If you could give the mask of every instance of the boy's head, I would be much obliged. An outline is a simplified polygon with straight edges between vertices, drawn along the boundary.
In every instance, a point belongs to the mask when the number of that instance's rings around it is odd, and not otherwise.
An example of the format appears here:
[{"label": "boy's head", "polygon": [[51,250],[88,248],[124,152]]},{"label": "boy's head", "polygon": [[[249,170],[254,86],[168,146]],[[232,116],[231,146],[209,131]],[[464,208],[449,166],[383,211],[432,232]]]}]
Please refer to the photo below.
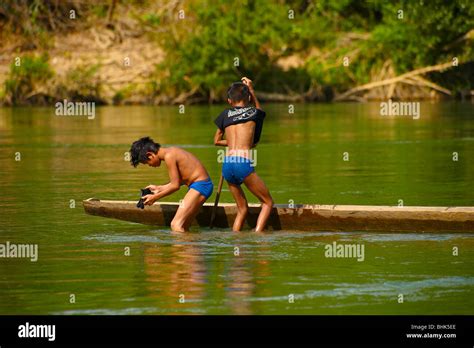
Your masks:
[{"label": "boy's head", "polygon": [[141,163],[143,164],[147,164],[153,167],[160,167],[161,161],[158,157],[158,152],[161,146],[160,144],[156,143],[149,137],[144,137],[132,143],[130,151],[131,157],[130,161],[133,166],[136,167]]},{"label": "boy's head", "polygon": [[227,93],[227,100],[229,104],[233,106],[237,104],[243,104],[243,106],[246,106],[250,101],[250,94],[248,86],[241,82],[235,82],[228,88]]}]

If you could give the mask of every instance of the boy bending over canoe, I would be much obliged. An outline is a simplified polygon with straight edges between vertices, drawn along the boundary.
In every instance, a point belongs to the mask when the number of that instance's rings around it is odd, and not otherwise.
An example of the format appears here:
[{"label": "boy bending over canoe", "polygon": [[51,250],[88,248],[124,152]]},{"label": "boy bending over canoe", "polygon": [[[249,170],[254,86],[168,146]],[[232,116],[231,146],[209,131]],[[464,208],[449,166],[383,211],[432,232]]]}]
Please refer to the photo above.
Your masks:
[{"label": "boy bending over canoe", "polygon": [[133,143],[130,150],[131,158],[131,164],[136,168],[140,163],[147,164],[152,167],[159,167],[163,160],[167,166],[170,182],[164,185],[150,185],[146,187],[154,193],[143,197],[144,201],[144,205],[152,205],[155,201],[178,191],[181,185],[187,185],[189,189],[175,215],[171,223],[171,230],[178,232],[183,232],[188,231],[191,223],[204,203],[211,196],[213,189],[213,184],[205,168],[199,160],[192,154],[178,147],[171,147],[165,148],[148,137],[143,137]]},{"label": "boy bending over canoe", "polygon": [[[238,212],[233,225],[233,231],[240,231],[245,220],[248,210],[248,204],[244,192],[241,187],[242,182],[260,201],[262,206],[257,222],[255,231],[259,232],[264,230],[273,206],[273,201],[269,191],[261,178],[257,175],[250,159],[250,151],[259,141],[265,115],[255,94],[251,80],[245,77],[239,82],[235,82],[229,87],[227,100],[231,107],[225,110],[216,118],[215,123],[218,127],[214,139],[215,146],[228,146],[222,169],[222,174],[228,183],[231,192],[237,204]],[[226,139],[222,139],[225,133]],[[252,101],[256,106],[251,105]]]}]

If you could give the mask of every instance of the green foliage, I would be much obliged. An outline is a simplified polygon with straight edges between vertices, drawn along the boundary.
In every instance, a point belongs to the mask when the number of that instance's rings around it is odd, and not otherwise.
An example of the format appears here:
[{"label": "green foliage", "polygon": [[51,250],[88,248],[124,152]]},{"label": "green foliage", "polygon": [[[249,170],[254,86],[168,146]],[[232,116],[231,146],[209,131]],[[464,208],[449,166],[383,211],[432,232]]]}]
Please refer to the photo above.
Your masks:
[{"label": "green foliage", "polygon": [[[373,74],[377,73],[385,62],[389,61],[396,73],[400,74],[417,68],[449,61],[455,56],[465,62],[473,60],[473,45],[462,45],[452,48],[448,46],[474,27],[474,6],[472,2],[464,1],[447,2],[440,0],[434,0],[427,3],[420,1],[404,1],[397,3],[378,1],[362,3],[348,0],[334,7],[332,1],[321,1],[318,16],[323,16],[330,19],[330,27],[336,29],[333,44],[329,43],[322,49],[330,53],[314,57],[306,63],[308,72],[315,82],[334,86],[340,89],[346,89],[357,84],[369,82]],[[351,33],[364,33],[368,34],[365,39],[340,41]],[[341,60],[346,55],[350,60],[350,69],[341,69]],[[365,14],[365,21],[355,14],[355,5],[360,12]],[[340,31],[340,21],[344,30]]]},{"label": "green foliage", "polygon": [[2,14],[8,30],[27,37],[32,40],[36,40],[38,34],[46,32],[59,31],[65,31],[75,27],[76,25],[84,23],[83,21],[69,20],[69,14],[71,10],[75,11],[77,20],[81,17],[81,14],[87,10],[90,5],[73,0],[51,1],[53,0],[22,0],[20,1],[4,1],[0,2],[0,14]]},{"label": "green foliage", "polygon": [[161,24],[161,20],[159,16],[153,13],[147,13],[138,18],[144,25],[147,25],[156,27],[160,25]]},{"label": "green foliage", "polygon": [[5,95],[12,105],[25,103],[29,95],[53,76],[53,72],[50,67],[48,61],[48,56],[44,54],[40,56],[25,56],[20,58],[18,66],[15,61],[11,63],[9,76],[5,82]]},{"label": "green foliage", "polygon": [[91,7],[90,12],[95,16],[99,18],[106,18],[108,12],[109,4],[110,3],[97,3],[99,4],[95,4]]},{"label": "green foliage", "polygon": [[67,73],[64,84],[59,87],[58,94],[64,93],[64,97],[68,97],[73,100],[85,100],[100,101],[101,82],[97,75],[100,66],[99,64],[89,65],[84,64],[76,67]]},{"label": "green foliage", "polygon": [[[340,91],[380,78],[382,69],[386,75],[400,74],[417,68],[451,61],[455,56],[462,66],[474,61],[474,2],[470,0],[402,0],[395,2],[380,0],[365,1],[355,0],[245,0],[239,1],[217,0],[191,0],[175,2],[144,0],[122,0],[116,2],[115,18],[118,24],[123,17],[125,25],[112,26],[107,30],[118,30],[117,37],[121,37],[120,31],[134,23],[134,31],[148,34],[166,51],[166,59],[158,66],[145,94],[154,101],[192,100],[223,101],[228,84],[245,76],[252,78],[259,91],[288,94],[294,92],[315,96],[313,92],[328,89]],[[28,38],[22,49],[50,48],[52,32],[59,33],[89,25],[102,26],[113,1],[101,0],[91,2],[35,0],[1,2],[0,11],[5,29]],[[67,96],[99,98],[101,83],[96,77],[97,66],[84,65],[69,74],[62,90],[58,89],[58,93],[71,93]],[[22,94],[32,92],[27,85],[39,79],[48,79],[49,69],[41,69],[41,63],[37,61],[26,76],[10,76],[5,87],[5,96],[17,101]],[[432,75],[441,85],[451,86],[457,91],[473,89],[474,76],[458,73],[471,72],[471,67]],[[130,93],[120,90],[114,100],[121,103]],[[72,22],[67,15],[72,8],[78,18]],[[349,66],[342,66],[345,56],[349,61]],[[179,18],[179,10],[184,10],[185,18]],[[40,77],[34,71],[43,71],[45,75]]]},{"label": "green foliage", "polygon": [[[165,93],[176,93],[188,90],[197,90],[211,100],[221,99],[229,83],[247,75],[252,76],[260,87],[272,88],[260,77],[280,72],[276,64],[278,59],[301,49],[298,29],[288,18],[288,10],[265,1],[253,1],[231,2],[221,0],[205,3],[193,2],[185,12],[193,17],[176,22],[176,20],[169,24],[178,27],[176,31],[170,30],[162,38],[161,43],[168,53],[166,61],[158,67],[159,71],[165,70],[168,74],[161,87]],[[306,40],[313,36],[306,32]]]},{"label": "green foliage", "polygon": [[114,105],[119,105],[125,102],[132,96],[136,93],[140,91],[139,87],[135,84],[131,83],[133,84],[131,84],[119,89],[113,96],[112,101]]},{"label": "green foliage", "polygon": [[[160,91],[172,95],[194,90],[207,97],[210,101],[222,99],[228,84],[244,75],[253,77],[259,89],[275,92],[285,92],[289,89],[299,91],[312,87],[329,85],[339,90],[344,90],[358,84],[369,82],[387,61],[396,73],[401,73],[424,66],[450,61],[455,54],[461,62],[473,61],[473,42],[452,47],[448,46],[474,27],[474,2],[466,0],[449,2],[434,0],[428,2],[404,0],[396,3],[379,0],[363,2],[357,0],[283,1],[251,1],[231,2],[221,1],[191,1],[185,8],[186,18],[182,20],[164,16],[157,23],[168,28],[159,38],[167,53],[167,60],[156,68],[159,72],[166,71],[161,76]],[[300,57],[306,63],[289,72],[282,69],[277,60],[293,55]],[[349,57],[350,67],[343,67],[343,57]],[[294,10],[294,19],[288,19],[289,10]],[[239,66],[234,66],[234,57],[239,59]],[[403,11],[402,19],[399,10]]]},{"label": "green foliage", "polygon": [[[470,30],[474,28],[474,3],[470,1],[456,1],[448,2],[441,0],[432,0],[426,3],[422,1],[415,2],[406,0],[399,4],[387,3],[382,6],[383,19],[381,23],[374,28],[370,42],[372,45],[376,44],[380,48],[377,53],[385,57],[390,57],[394,63],[398,72],[402,72],[426,65],[449,61],[453,56],[453,52],[445,48],[450,44]],[[472,58],[472,43],[459,51],[463,56]],[[403,19],[398,18],[397,13],[401,8],[403,12]]]}]

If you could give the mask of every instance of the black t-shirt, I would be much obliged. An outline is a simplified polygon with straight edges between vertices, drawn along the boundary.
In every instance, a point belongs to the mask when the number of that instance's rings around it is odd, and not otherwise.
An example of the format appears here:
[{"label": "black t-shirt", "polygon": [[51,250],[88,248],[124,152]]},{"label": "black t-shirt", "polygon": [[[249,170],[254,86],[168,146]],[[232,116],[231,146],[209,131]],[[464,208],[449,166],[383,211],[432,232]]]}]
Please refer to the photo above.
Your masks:
[{"label": "black t-shirt", "polygon": [[237,124],[244,123],[250,121],[254,121],[256,124],[254,135],[254,144],[259,142],[263,126],[263,122],[266,114],[263,110],[251,106],[247,107],[237,107],[226,109],[216,118],[214,122],[220,130],[224,132],[226,127]]}]

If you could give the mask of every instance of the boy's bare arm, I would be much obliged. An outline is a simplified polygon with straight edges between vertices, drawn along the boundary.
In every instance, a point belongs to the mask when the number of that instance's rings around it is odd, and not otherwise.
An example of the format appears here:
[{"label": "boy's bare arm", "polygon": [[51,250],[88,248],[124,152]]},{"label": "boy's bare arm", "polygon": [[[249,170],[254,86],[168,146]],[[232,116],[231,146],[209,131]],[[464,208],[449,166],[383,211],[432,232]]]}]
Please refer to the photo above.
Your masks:
[{"label": "boy's bare arm", "polygon": [[255,105],[256,108],[261,110],[261,106],[259,102],[253,89],[253,88],[250,90],[249,90],[253,101]]},{"label": "boy's bare arm", "polygon": [[155,201],[160,199],[173,193],[179,190],[181,181],[177,164],[176,158],[171,154],[167,154],[164,159],[167,166],[170,179],[170,181],[168,184],[161,186],[161,190],[156,193],[152,195],[147,195],[143,197],[145,199],[144,204],[147,205],[152,205]]},{"label": "boy's bare arm", "polygon": [[158,193],[158,192],[163,190],[168,184],[164,185],[155,185],[151,184],[144,188],[149,189],[154,193]]},{"label": "boy's bare arm", "polygon": [[254,90],[252,81],[248,78],[246,77],[244,77],[241,79],[244,84],[248,86],[250,95],[251,95],[252,100],[255,105],[256,108],[261,109],[260,103],[259,102],[257,98]]},{"label": "boy's bare arm", "polygon": [[217,130],[214,137],[214,144],[217,146],[228,146],[227,143],[227,139],[223,139],[224,133],[222,130],[218,129]]}]

